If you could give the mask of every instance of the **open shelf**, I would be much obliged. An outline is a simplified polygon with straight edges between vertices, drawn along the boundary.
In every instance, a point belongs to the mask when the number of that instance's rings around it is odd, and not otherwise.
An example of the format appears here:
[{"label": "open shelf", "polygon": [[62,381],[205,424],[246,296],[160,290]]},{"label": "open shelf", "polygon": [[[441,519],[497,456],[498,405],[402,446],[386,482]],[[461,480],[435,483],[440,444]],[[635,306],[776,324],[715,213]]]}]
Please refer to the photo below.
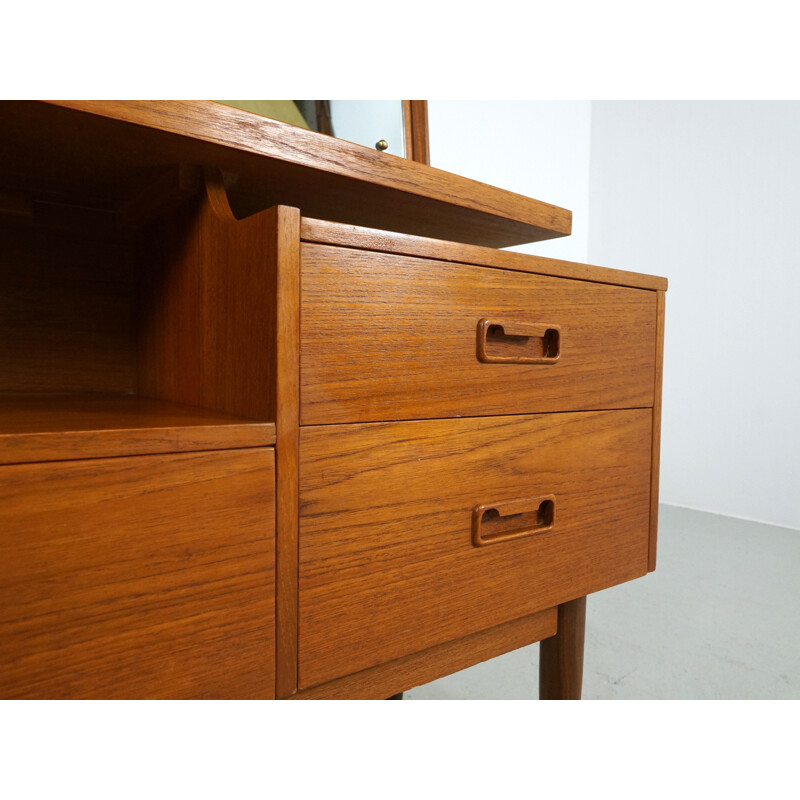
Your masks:
[{"label": "open shelf", "polygon": [[183,404],[132,395],[117,395],[97,393],[0,395],[0,464],[224,449],[273,445],[275,441],[275,427],[273,423],[243,419],[232,415]]},{"label": "open shelf", "polygon": [[230,211],[220,174],[193,167],[168,167],[115,215],[78,206],[18,197],[0,207],[0,464],[269,446],[275,443],[273,255],[277,214],[273,209],[238,222]]}]

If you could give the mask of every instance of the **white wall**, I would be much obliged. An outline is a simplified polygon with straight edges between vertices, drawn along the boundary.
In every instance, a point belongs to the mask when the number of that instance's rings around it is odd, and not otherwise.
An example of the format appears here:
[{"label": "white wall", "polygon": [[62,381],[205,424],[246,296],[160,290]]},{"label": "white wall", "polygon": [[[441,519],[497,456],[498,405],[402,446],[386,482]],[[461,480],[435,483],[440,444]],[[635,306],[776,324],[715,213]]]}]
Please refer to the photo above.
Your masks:
[{"label": "white wall", "polygon": [[573,236],[527,245],[512,249],[569,260],[586,261],[588,237],[589,164],[591,103],[585,101],[429,101],[429,129],[432,166],[573,210]]},{"label": "white wall", "polygon": [[800,528],[800,102],[596,102],[592,109],[590,220],[588,252],[590,262],[668,276],[662,440],[661,501]]}]

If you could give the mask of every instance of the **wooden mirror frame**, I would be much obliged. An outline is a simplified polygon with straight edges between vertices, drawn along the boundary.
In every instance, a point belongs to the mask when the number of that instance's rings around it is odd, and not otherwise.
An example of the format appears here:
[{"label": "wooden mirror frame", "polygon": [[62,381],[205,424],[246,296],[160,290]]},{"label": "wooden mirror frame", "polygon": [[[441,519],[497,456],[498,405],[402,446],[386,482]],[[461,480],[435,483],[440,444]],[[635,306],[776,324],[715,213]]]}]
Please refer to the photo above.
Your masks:
[{"label": "wooden mirror frame", "polygon": [[405,157],[411,160],[428,165],[430,164],[427,100],[403,100],[403,115],[405,138]]},{"label": "wooden mirror frame", "polygon": [[[427,100],[401,100],[402,108],[404,136],[404,157],[422,164],[429,165],[429,144]],[[324,100],[312,101],[315,105],[318,127],[314,132],[336,137],[332,130],[330,115],[330,101]],[[242,101],[227,101],[221,100],[216,102],[290,124],[297,124],[280,117],[274,117],[262,110],[258,110],[242,105]]]},{"label": "wooden mirror frame", "polygon": [[[404,134],[404,157],[411,160],[428,165],[430,165],[427,100],[402,100],[402,107]],[[330,130],[322,130],[321,132],[333,135]],[[327,105],[327,101],[317,101],[317,103]],[[326,117],[327,124],[330,129],[330,119]]]}]

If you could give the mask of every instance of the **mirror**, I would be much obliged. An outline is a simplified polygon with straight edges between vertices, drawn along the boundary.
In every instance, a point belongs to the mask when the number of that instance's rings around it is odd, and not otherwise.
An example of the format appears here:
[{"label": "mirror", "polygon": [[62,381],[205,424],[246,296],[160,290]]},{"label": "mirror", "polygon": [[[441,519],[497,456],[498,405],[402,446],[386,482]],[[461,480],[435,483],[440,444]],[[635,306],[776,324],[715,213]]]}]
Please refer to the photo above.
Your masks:
[{"label": "mirror", "polygon": [[402,104],[398,101],[384,101],[333,100],[329,102],[332,134],[342,139],[383,151],[396,156],[405,156],[405,148]]},{"label": "mirror", "polygon": [[427,101],[359,100],[228,100],[218,102],[349,141],[397,156],[401,156],[428,164]]}]

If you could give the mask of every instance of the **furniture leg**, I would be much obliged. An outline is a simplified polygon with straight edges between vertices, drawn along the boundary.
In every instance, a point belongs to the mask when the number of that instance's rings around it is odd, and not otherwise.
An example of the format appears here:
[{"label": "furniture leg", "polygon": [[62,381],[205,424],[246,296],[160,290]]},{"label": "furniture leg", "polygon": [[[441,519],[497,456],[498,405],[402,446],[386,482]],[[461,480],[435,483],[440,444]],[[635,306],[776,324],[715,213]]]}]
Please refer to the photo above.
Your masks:
[{"label": "furniture leg", "polygon": [[585,596],[558,606],[557,635],[542,641],[540,645],[539,696],[541,700],[564,699],[581,699],[584,647],[586,600]]}]

